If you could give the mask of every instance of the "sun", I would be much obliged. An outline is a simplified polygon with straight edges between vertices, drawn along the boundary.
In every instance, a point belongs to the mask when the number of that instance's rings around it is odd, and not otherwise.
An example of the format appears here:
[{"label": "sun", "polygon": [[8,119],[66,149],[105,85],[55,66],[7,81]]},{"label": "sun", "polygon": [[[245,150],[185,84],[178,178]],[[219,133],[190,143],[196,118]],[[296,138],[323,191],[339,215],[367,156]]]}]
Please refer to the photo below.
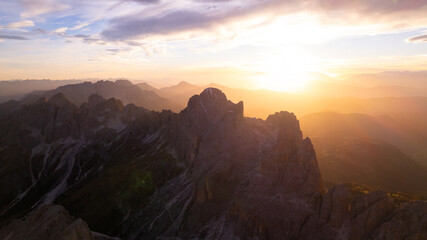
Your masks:
[{"label": "sun", "polygon": [[297,93],[303,90],[311,80],[310,73],[314,71],[313,64],[313,59],[303,51],[297,48],[285,48],[287,49],[282,49],[260,61],[258,65],[258,76],[256,77],[256,81],[259,88],[267,89],[286,92],[292,92]]}]

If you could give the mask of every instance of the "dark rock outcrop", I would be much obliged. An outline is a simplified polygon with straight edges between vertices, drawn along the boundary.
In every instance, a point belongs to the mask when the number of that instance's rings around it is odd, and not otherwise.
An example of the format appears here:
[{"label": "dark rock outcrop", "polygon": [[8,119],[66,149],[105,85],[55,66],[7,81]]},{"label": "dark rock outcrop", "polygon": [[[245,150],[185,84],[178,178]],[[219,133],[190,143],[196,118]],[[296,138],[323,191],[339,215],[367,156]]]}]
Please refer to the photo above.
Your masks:
[{"label": "dark rock outcrop", "polygon": [[401,207],[392,212],[391,217],[389,217],[390,220],[383,224],[371,234],[372,239],[381,240],[390,240],[407,239],[416,240],[427,239],[427,202],[412,202],[405,204]]},{"label": "dark rock outcrop", "polygon": [[104,235],[92,232],[90,230],[86,223],[81,219],[77,219],[69,215],[67,211],[62,206],[56,205],[44,205],[32,212],[29,216],[22,220],[16,220],[0,229],[0,239],[9,240],[38,240],[42,239],[49,240],[119,240],[118,238],[114,238]]}]

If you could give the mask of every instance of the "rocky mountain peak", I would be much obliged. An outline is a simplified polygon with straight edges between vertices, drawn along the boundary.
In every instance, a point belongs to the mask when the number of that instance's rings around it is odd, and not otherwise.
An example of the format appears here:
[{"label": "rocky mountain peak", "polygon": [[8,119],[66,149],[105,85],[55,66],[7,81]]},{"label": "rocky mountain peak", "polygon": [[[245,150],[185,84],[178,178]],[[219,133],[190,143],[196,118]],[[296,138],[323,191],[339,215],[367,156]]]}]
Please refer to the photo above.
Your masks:
[{"label": "rocky mountain peak", "polygon": [[98,94],[92,94],[88,99],[88,103],[89,105],[93,105],[93,106],[106,100],[105,99],[105,98]]},{"label": "rocky mountain peak", "polygon": [[38,104],[45,103],[49,100],[48,99],[47,97],[42,97],[40,98],[36,101],[33,103]]},{"label": "rocky mountain peak", "polygon": [[[89,95],[93,91],[74,97],[83,100],[90,99],[79,107],[57,106],[68,102],[61,93],[40,104],[25,105],[0,123],[1,170],[0,176],[0,239],[63,239],[67,235],[73,239],[101,239],[93,230],[128,239],[307,239],[403,239],[409,235],[413,239],[427,239],[427,202],[410,202],[406,197],[396,193],[389,194],[354,185],[338,185],[325,193],[314,149],[309,138],[303,139],[298,120],[292,112],[278,112],[265,119],[243,118],[243,102],[233,103],[219,89],[209,88],[191,98],[186,109],[178,114],[168,111],[156,112],[130,105],[123,107],[122,102],[110,96]],[[40,205],[54,202],[65,206],[42,206],[22,220],[10,221]],[[69,216],[81,217],[85,221],[74,218]],[[81,93],[80,89],[71,92]]]},{"label": "rocky mountain peak", "polygon": [[276,176],[284,190],[289,192],[310,193],[319,193],[323,192],[323,182],[321,178],[313,146],[309,138],[304,139],[300,129],[299,122],[294,114],[285,111],[281,111],[269,116],[266,121],[267,125],[272,128],[275,134],[276,143],[266,156],[262,161],[262,171],[271,176]]},{"label": "rocky mountain peak", "polygon": [[122,79],[118,80],[117,80],[113,83],[125,86],[131,86],[134,84],[128,80]]},{"label": "rocky mountain peak", "polygon": [[207,88],[199,95],[204,99],[208,99],[216,101],[227,101],[227,98],[225,94],[220,90],[216,88]]},{"label": "rocky mountain peak", "polygon": [[225,113],[236,113],[243,117],[243,102],[239,102],[237,105],[228,100],[225,94],[221,90],[214,88],[206,88],[200,95],[196,95],[190,98],[188,104],[187,109],[194,110],[200,110],[205,113],[209,115],[222,115]]},{"label": "rocky mountain peak", "polygon": [[300,128],[299,123],[294,113],[291,113],[286,111],[282,111],[280,112],[276,112],[275,114],[269,115],[266,121],[271,125],[280,128],[285,128],[283,127],[290,128],[288,127],[295,128]]},{"label": "rocky mountain peak", "polygon": [[113,98],[111,98],[107,100],[103,103],[109,108],[113,110],[120,111],[122,111],[124,107],[124,105],[120,100]]},{"label": "rocky mountain peak", "polygon": [[110,110],[115,112],[122,111],[124,107],[124,104],[119,99],[113,98],[106,99],[103,97],[97,94],[92,94],[88,99],[88,101],[87,106],[90,108],[94,108],[99,111],[101,111]]},{"label": "rocky mountain peak", "polygon": [[59,93],[49,98],[48,103],[50,103],[56,106],[62,107],[65,106],[70,105],[74,105],[66,98],[65,94],[61,93]]},{"label": "rocky mountain peak", "polygon": [[193,85],[185,81],[181,81],[181,82],[177,84],[177,86],[184,87],[186,87],[193,86]]},{"label": "rocky mountain peak", "polygon": [[221,90],[214,88],[206,88],[200,95],[196,95],[190,98],[188,104],[188,108],[193,109],[200,107],[204,110],[208,111],[208,108],[215,107],[221,107],[227,105],[228,101],[226,96]]},{"label": "rocky mountain peak", "polygon": [[83,104],[82,107],[85,109],[89,109],[90,111],[94,111],[101,114],[108,112],[121,112],[125,106],[124,105],[119,99],[113,98],[106,99],[96,94],[94,94],[89,97],[88,102]]},{"label": "rocky mountain peak", "polygon": [[199,95],[195,95],[189,99],[187,108],[183,110],[183,119],[187,119],[188,124],[197,123],[199,130],[204,130],[208,129],[217,123],[221,120],[228,119],[235,121],[243,118],[243,101],[236,104],[228,100],[224,93],[220,90],[215,88],[207,88]]},{"label": "rocky mountain peak", "polygon": [[302,137],[303,137],[299,122],[294,113],[292,113],[285,111],[281,111],[271,115],[267,118],[266,122],[272,127],[279,130],[278,133],[278,137],[288,139],[288,144],[294,144],[302,141]]}]

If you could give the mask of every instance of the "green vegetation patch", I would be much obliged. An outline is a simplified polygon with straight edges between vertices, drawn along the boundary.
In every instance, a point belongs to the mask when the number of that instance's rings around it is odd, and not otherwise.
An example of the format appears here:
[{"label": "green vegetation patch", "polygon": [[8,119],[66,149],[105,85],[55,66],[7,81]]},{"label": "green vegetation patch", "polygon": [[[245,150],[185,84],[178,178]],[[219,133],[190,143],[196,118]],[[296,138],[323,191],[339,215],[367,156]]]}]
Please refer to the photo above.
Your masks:
[{"label": "green vegetation patch", "polygon": [[150,171],[142,170],[135,170],[130,176],[130,188],[131,192],[137,195],[147,196],[152,194],[154,191],[154,186],[152,173]]}]

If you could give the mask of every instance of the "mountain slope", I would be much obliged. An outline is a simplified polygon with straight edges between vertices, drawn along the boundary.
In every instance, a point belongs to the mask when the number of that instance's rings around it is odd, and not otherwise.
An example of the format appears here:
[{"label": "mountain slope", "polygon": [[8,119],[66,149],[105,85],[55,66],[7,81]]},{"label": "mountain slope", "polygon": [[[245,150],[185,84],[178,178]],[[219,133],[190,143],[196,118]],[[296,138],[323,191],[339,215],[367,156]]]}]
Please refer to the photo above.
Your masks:
[{"label": "mountain slope", "polygon": [[30,93],[34,91],[44,91],[54,89],[58,87],[70,84],[74,84],[83,82],[83,80],[14,80],[12,81],[0,81],[0,103],[12,100],[18,100],[25,95]]},{"label": "mountain slope", "polygon": [[106,98],[113,98],[120,99],[124,104],[128,104],[132,103],[139,106],[152,110],[157,110],[170,109],[178,112],[180,108],[166,99],[159,96],[155,93],[151,91],[143,90],[126,80],[118,80],[114,82],[110,81],[99,81],[95,83],[87,82],[79,84],[74,84],[58,87],[57,89],[33,96],[30,95],[22,100],[27,103],[34,101],[41,97],[45,97],[49,98],[58,93],[63,93],[72,102],[78,106],[87,100],[90,95],[94,94],[98,94]]},{"label": "mountain slope", "polygon": [[5,223],[29,212],[32,208],[53,202],[61,204],[74,216],[83,218],[93,230],[125,239],[156,239],[160,238],[187,239],[296,239],[380,239],[386,233],[390,235],[389,239],[399,239],[401,233],[393,229],[405,229],[404,234],[420,238],[426,236],[425,226],[427,219],[421,219],[409,228],[405,228],[405,218],[411,219],[427,208],[426,202],[410,202],[407,197],[397,194],[387,194],[364,186],[348,184],[336,186],[325,193],[311,140],[303,137],[295,115],[288,112],[277,112],[265,120],[245,118],[243,114],[243,102],[233,103],[219,89],[207,88],[199,95],[191,97],[186,108],[178,114],[169,111],[155,112],[129,105],[125,106],[115,99],[106,100],[99,96],[92,95],[86,104],[78,107],[61,94],[24,106],[1,121],[0,161],[4,164],[0,171],[1,221]]},{"label": "mountain slope", "polygon": [[[181,82],[175,85],[169,87],[165,87],[160,89],[158,89],[158,94],[161,96],[172,99],[179,95],[186,94],[184,95],[188,96],[186,100],[190,99],[189,98],[197,93],[199,93],[202,91],[193,92],[197,89],[200,89],[200,86],[194,85],[184,81]],[[184,105],[184,107],[186,103],[185,101]]]},{"label": "mountain slope", "polygon": [[301,125],[307,136],[323,138],[328,143],[328,138],[344,139],[349,138],[368,138],[381,140],[396,146],[402,151],[423,166],[427,166],[427,154],[425,154],[425,147],[427,143],[427,129],[423,125],[424,114],[392,114],[373,116],[357,113],[346,114],[330,112],[321,112],[307,115],[301,118]]},{"label": "mountain slope", "polygon": [[372,139],[354,138],[315,138],[312,140],[316,150],[320,169],[323,177],[326,181],[337,183],[352,182],[368,185],[385,191],[398,192],[403,192],[414,195],[422,195],[427,196],[427,170],[421,166],[394,146],[382,141]]},{"label": "mountain slope", "polygon": [[155,92],[156,93],[158,94],[158,89],[153,87],[147,83],[139,83],[135,84],[137,86],[142,90]]}]

